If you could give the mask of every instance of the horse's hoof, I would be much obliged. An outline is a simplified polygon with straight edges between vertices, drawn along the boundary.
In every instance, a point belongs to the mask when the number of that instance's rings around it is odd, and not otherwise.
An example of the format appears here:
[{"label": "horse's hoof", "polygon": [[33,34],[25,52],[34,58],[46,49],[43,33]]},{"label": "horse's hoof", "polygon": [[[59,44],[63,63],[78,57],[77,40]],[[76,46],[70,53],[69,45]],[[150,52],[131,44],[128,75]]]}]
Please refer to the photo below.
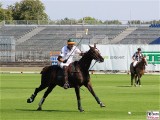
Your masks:
[{"label": "horse's hoof", "polygon": [[82,109],[78,111],[83,112],[85,111]]},{"label": "horse's hoof", "polygon": [[81,108],[79,108],[77,109],[81,112],[83,112],[85,111]]},{"label": "horse's hoof", "polygon": [[33,102],[31,98],[28,98],[27,101],[27,103],[32,103]]},{"label": "horse's hoof", "polygon": [[68,82],[66,82],[63,87],[64,89],[68,89],[70,87]]},{"label": "horse's hoof", "polygon": [[33,93],[30,98],[27,99],[27,103],[32,103],[34,101],[35,97],[35,95]]},{"label": "horse's hoof", "polygon": [[101,107],[105,107],[105,106],[101,101],[100,106]]},{"label": "horse's hoof", "polygon": [[43,109],[40,107],[38,107],[37,111],[41,111]]}]

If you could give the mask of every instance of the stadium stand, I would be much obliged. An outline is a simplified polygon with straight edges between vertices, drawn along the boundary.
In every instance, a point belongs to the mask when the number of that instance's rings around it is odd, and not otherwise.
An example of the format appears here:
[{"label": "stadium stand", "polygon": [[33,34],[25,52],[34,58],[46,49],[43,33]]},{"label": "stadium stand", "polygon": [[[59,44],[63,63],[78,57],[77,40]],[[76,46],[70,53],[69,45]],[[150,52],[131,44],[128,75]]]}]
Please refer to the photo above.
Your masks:
[{"label": "stadium stand", "polygon": [[148,44],[160,44],[160,37],[156,39],[150,43]]},{"label": "stadium stand", "polygon": [[10,25],[8,26],[2,26],[0,29],[0,36],[14,36],[15,39],[17,39],[25,34],[27,34],[27,32],[32,31],[32,29],[36,26],[28,26],[24,25],[26,26],[20,25],[21,26],[17,25],[19,26],[12,25],[14,26]]},{"label": "stadium stand", "polygon": [[44,27],[35,27],[35,28],[31,30],[33,31],[30,31],[26,34],[17,39],[16,43],[17,45],[27,40],[33,36],[37,34],[44,29],[46,28]]},{"label": "stadium stand", "polygon": [[136,27],[129,27],[123,31],[119,34],[113,39],[111,40],[110,44],[115,44],[122,40],[123,39],[137,29]]},{"label": "stadium stand", "polygon": [[157,38],[160,37],[160,28],[155,28],[143,26],[139,26],[138,28],[137,26],[137,29],[127,36],[122,40],[119,42],[117,43],[122,44],[148,44]]},{"label": "stadium stand", "polygon": [[[82,44],[91,44],[95,43],[104,44],[148,44],[155,40],[156,38],[160,37],[160,27],[152,27],[148,25],[131,26],[129,25],[4,25],[0,27],[0,36],[13,36],[16,42],[15,51],[16,49],[15,60],[17,62],[24,62],[23,66],[25,63],[29,65],[28,62],[31,62],[35,64],[30,64],[30,66],[39,65],[44,66],[45,61],[48,65],[50,62],[50,51],[60,51],[62,47],[66,44],[66,40],[70,38],[74,38],[77,42],[81,40],[82,38]],[[89,31],[87,35],[85,33],[85,28]],[[10,65],[11,67],[11,64],[7,64]]]},{"label": "stadium stand", "polygon": [[[105,43],[108,43],[108,40],[110,40],[113,38],[125,29],[126,29],[126,26],[93,26],[89,25],[84,26],[78,25],[80,26],[67,25],[65,26],[45,26],[45,29],[44,29],[37,34],[33,36],[27,40],[22,43],[16,46],[17,50],[21,50],[25,48],[25,50],[45,50],[60,50],[62,46],[66,44],[66,40],[70,38],[81,39],[79,38],[83,37],[83,39],[87,41],[88,38],[88,44],[91,43],[100,41],[100,40],[104,42]],[[89,33],[88,35],[84,35],[84,33],[82,33],[81,37],[77,37],[77,33],[78,34],[85,30],[83,29],[89,29]],[[105,41],[106,39],[106,42]]]},{"label": "stadium stand", "polygon": [[160,29],[160,24],[152,24],[148,27],[159,27]]}]

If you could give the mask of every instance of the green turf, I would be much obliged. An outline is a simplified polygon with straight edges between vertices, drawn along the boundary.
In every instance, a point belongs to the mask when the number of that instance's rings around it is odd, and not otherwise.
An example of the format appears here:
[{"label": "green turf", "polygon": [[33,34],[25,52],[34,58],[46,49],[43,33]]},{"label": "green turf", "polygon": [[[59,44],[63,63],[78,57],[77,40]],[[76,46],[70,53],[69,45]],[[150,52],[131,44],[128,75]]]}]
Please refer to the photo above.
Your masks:
[{"label": "green turf", "polygon": [[[142,87],[130,87],[130,75],[91,75],[92,80],[92,84],[95,91],[97,95],[106,106],[105,108],[100,108],[100,107],[92,96],[84,86],[81,90],[82,106],[85,112],[81,113],[77,111],[77,104],[74,89],[70,89],[66,90],[57,86],[48,97],[43,105],[43,111],[36,111],[39,102],[44,92],[44,91],[40,92],[37,96],[35,100],[32,104],[28,104],[26,101],[28,97],[32,94],[35,88],[39,86],[40,82],[40,74],[0,74],[0,101],[1,99],[0,106],[0,120],[130,120],[128,119],[137,120],[146,120],[146,112],[152,110],[160,110],[160,88],[159,90],[160,82],[160,76],[156,75],[144,75],[142,78]],[[128,114],[129,110],[132,114],[130,115]]]}]

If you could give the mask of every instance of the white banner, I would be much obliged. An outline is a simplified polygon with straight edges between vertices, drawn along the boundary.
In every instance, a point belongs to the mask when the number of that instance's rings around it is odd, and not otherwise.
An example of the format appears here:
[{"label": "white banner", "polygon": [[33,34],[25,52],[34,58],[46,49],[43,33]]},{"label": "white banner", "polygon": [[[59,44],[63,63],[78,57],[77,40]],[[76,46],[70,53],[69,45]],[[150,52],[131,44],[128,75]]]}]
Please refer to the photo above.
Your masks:
[{"label": "white banner", "polygon": [[[99,50],[101,54],[104,58],[104,62],[102,63],[96,63],[96,65],[91,69],[94,70],[129,70],[130,64],[132,61],[132,57],[135,52],[136,52],[139,47],[142,49],[142,53],[147,56],[148,66],[146,66],[146,70],[156,71],[160,71],[160,45],[96,45],[97,49],[99,49]],[[89,46],[87,45],[81,45],[81,50],[83,51],[87,51],[89,50]],[[94,62],[95,61],[92,61],[92,65]]]}]

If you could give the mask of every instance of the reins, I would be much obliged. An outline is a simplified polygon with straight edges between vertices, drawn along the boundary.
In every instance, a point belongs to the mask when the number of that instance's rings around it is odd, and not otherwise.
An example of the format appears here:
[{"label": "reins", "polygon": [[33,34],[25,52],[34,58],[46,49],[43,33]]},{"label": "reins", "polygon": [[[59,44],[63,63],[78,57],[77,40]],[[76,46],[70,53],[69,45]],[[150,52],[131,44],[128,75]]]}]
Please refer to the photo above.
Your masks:
[{"label": "reins", "polygon": [[[88,71],[92,69],[95,65],[98,60],[95,60],[94,64],[88,69]],[[91,55],[92,52],[89,53],[89,50],[88,53],[91,57],[92,56],[96,57],[97,56],[93,54]]]},{"label": "reins", "polygon": [[96,63],[98,61],[94,61],[96,62],[90,67],[88,71],[92,69]]}]

